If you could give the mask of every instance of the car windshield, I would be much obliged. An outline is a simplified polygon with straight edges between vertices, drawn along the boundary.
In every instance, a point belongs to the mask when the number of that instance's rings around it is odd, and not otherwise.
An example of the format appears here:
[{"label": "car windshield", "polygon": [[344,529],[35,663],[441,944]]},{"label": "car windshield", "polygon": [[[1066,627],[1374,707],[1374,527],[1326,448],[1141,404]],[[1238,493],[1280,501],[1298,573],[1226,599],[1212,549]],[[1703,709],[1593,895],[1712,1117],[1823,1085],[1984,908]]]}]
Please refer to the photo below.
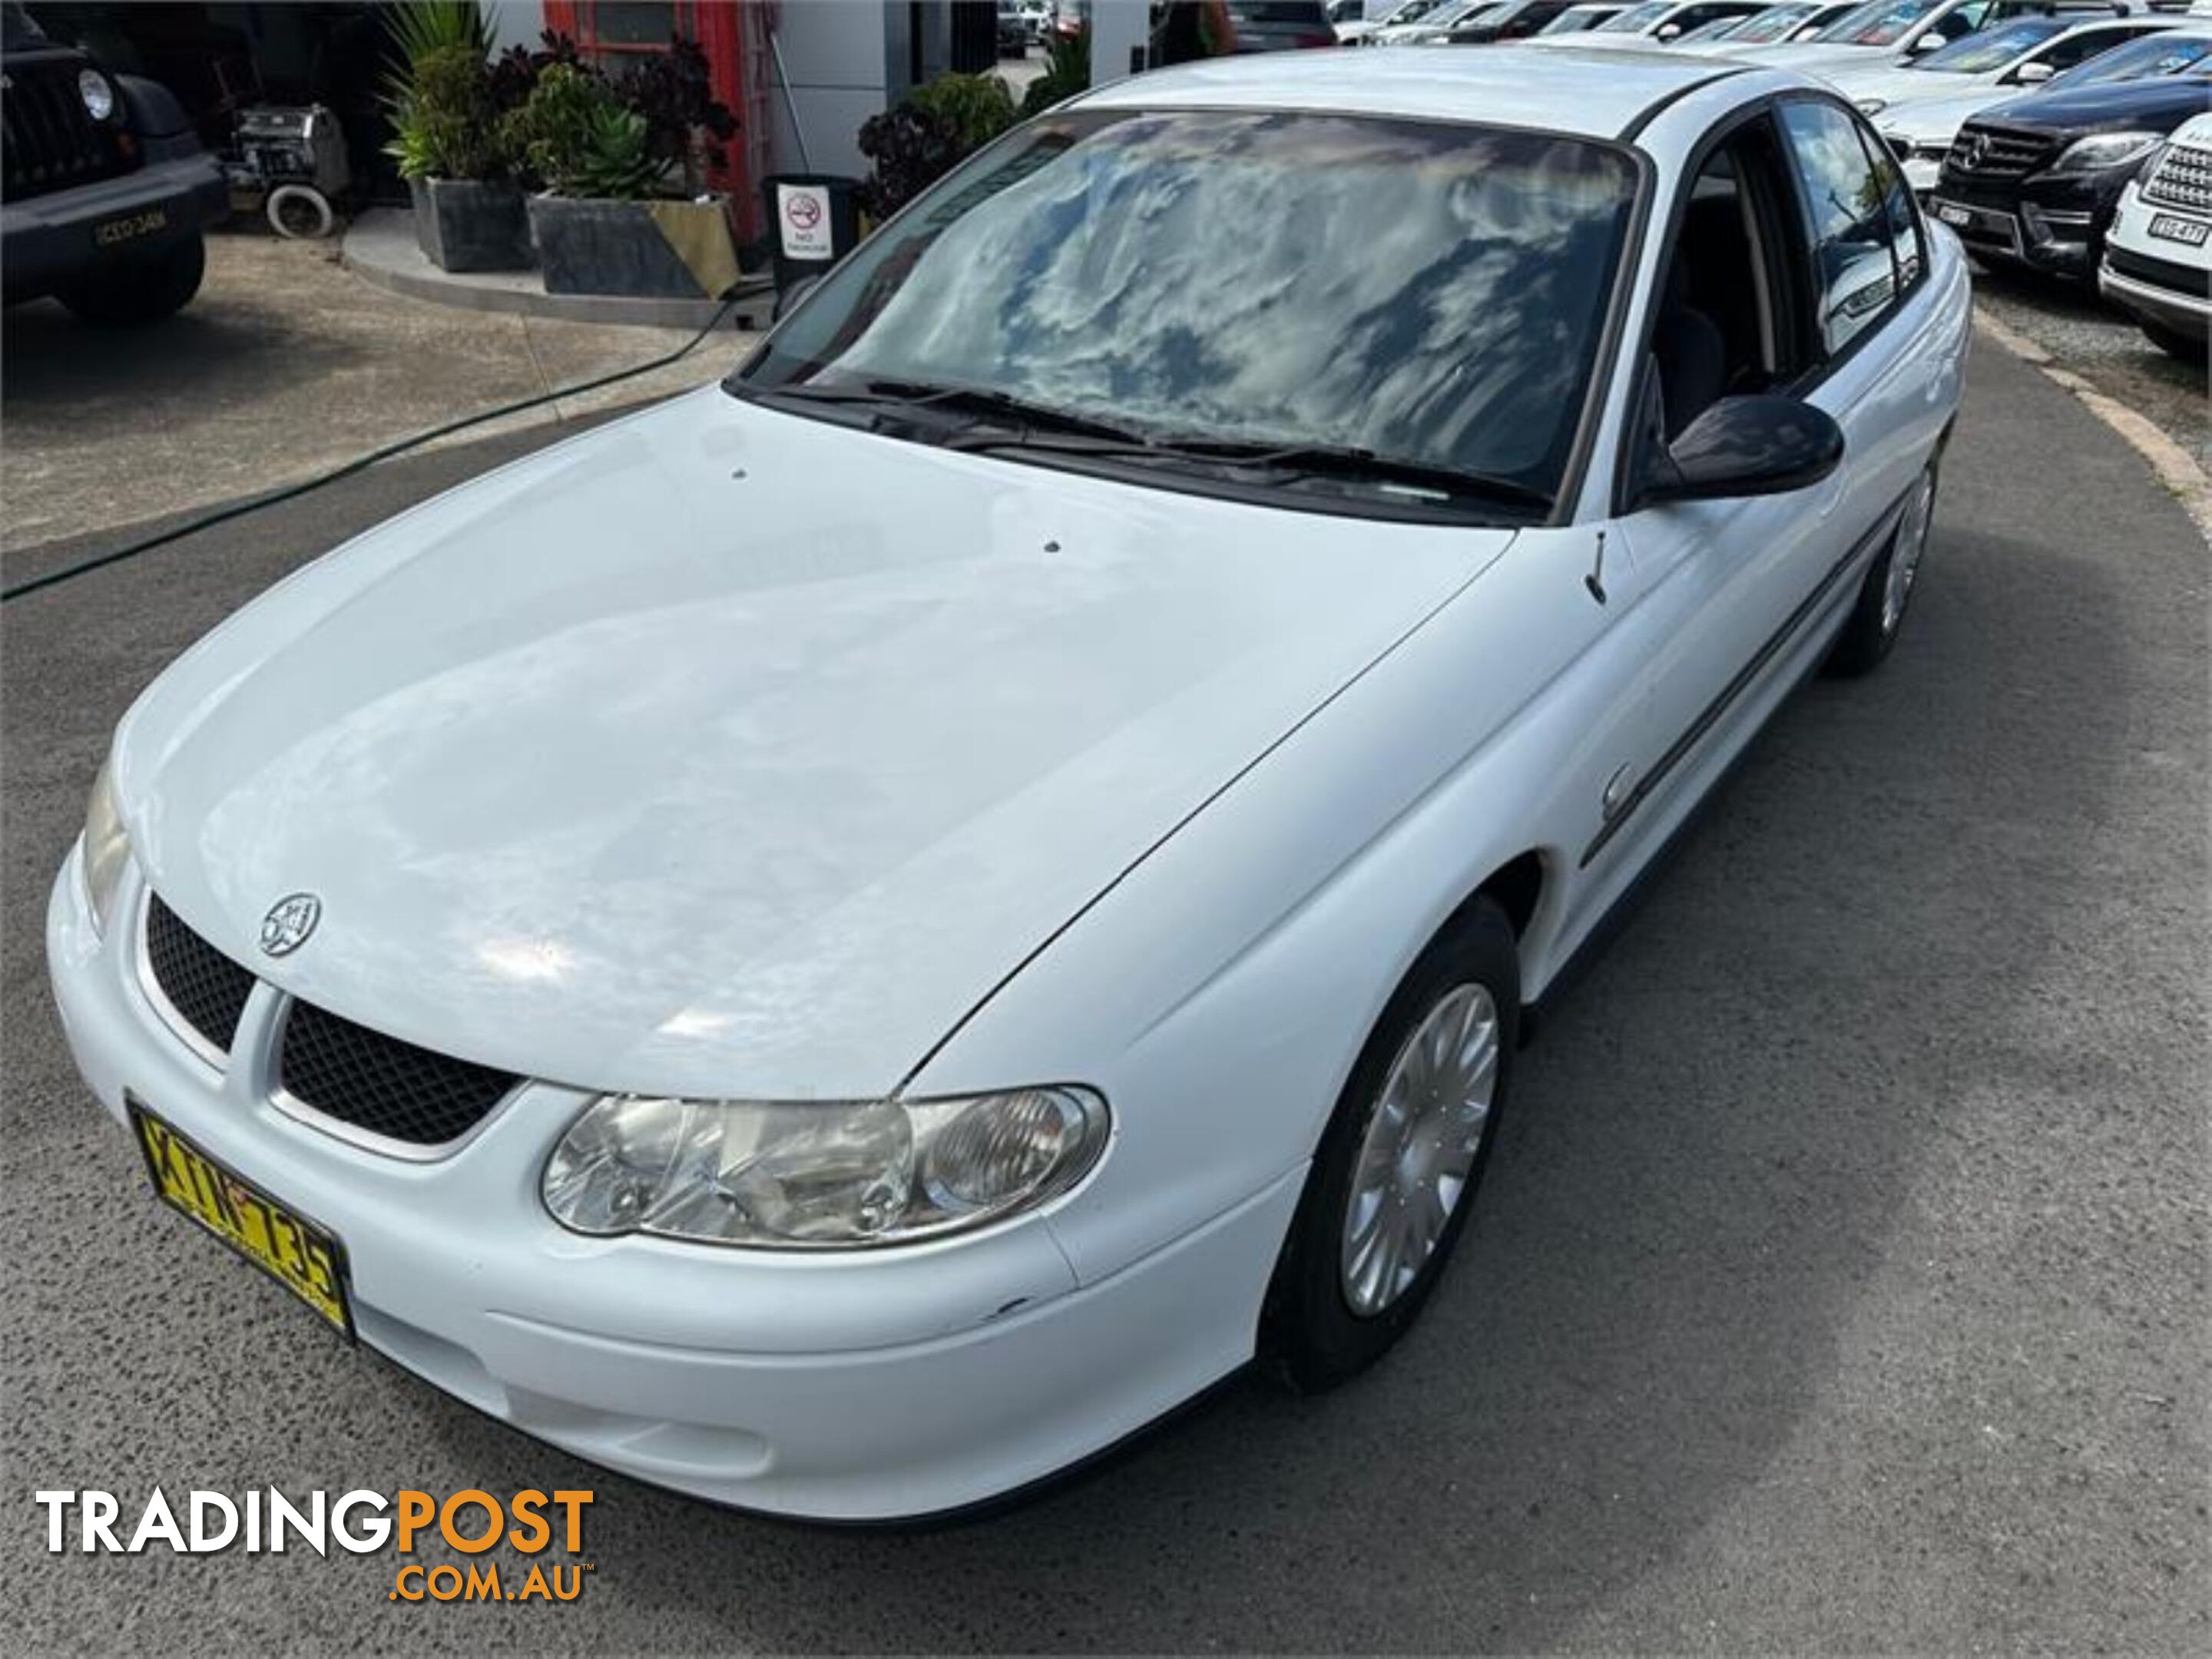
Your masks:
[{"label": "car windshield", "polygon": [[1880,46],[1897,44],[1913,27],[1937,9],[1942,0],[1869,0],[1832,22],[1815,38],[1821,43]]},{"label": "car windshield", "polygon": [[5,0],[0,6],[0,47],[27,46],[44,43],[46,38],[42,30],[18,0]]},{"label": "car windshield", "polygon": [[1645,3],[1635,5],[1597,25],[1592,32],[1638,33],[1647,30],[1674,9],[1679,0],[1646,0]]},{"label": "car windshield", "polygon": [[[1389,469],[1428,469],[1449,504],[1455,479],[1498,484],[1471,497],[1547,506],[1561,484],[1586,396],[1639,177],[1627,153],[1597,141],[1434,122],[1279,111],[1073,111],[1022,127],[952,173],[837,267],[726,385],[734,394],[823,416],[910,425],[904,435],[969,447],[1035,448],[1047,459],[1091,453],[1188,477],[1201,448],[1298,467],[1293,453],[1327,449],[1335,463],[1365,457],[1379,488]],[[1365,487],[1336,466],[1323,486],[1336,495]],[[968,428],[938,418],[967,410]]]},{"label": "car windshield", "polygon": [[2212,53],[2212,35],[2161,34],[2122,46],[2068,72],[2063,78],[2069,89],[2100,82],[2114,82],[2170,76],[2204,67],[2208,53]]},{"label": "car windshield", "polygon": [[1618,15],[1618,9],[1608,6],[1575,6],[1570,8],[1538,31],[1538,34],[1561,34],[1581,32],[1591,32],[1608,16]]},{"label": "car windshield", "polygon": [[1798,5],[1778,5],[1735,21],[1727,28],[1723,38],[1740,44],[1759,44],[1782,40],[1814,15],[1818,9],[1812,4]]},{"label": "car windshield", "polygon": [[1382,26],[1386,27],[1405,24],[1419,20],[1436,9],[1443,0],[1407,0],[1404,3],[1389,12],[1382,21]]},{"label": "car windshield", "polygon": [[1972,34],[1916,60],[1907,66],[1914,70],[1939,73],[1978,74],[1998,70],[2074,26],[2070,20],[2046,16],[2022,18]]},{"label": "car windshield", "polygon": [[1471,21],[1474,15],[1493,9],[1501,0],[1457,0],[1457,3],[1448,4],[1427,19],[1423,20],[1425,26],[1447,27]]}]

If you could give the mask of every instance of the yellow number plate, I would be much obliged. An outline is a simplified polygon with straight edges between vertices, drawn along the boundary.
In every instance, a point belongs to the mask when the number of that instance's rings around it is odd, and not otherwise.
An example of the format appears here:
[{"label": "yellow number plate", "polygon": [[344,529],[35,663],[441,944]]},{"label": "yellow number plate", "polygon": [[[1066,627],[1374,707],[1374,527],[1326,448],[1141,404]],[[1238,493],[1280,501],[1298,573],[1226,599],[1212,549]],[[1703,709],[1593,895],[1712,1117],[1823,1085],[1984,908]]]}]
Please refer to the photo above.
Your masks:
[{"label": "yellow number plate", "polygon": [[349,1340],[355,1334],[346,1293],[343,1248],[336,1237],[229,1170],[135,1100],[127,1099],[132,1125],[158,1195],[284,1285]]},{"label": "yellow number plate", "polygon": [[168,223],[166,210],[154,207],[122,218],[102,222],[93,228],[94,243],[100,246],[110,246],[166,229]]}]

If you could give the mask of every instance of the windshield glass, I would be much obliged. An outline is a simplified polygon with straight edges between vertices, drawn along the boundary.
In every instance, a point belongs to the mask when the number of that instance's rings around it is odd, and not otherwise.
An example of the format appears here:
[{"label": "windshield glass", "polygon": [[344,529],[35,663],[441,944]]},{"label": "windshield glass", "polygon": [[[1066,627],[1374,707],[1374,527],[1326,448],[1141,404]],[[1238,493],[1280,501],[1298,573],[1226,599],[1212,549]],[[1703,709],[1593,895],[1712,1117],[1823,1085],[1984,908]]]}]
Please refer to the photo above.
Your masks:
[{"label": "windshield glass", "polygon": [[726,385],[732,392],[803,410],[891,384],[986,394],[1149,439],[1334,447],[1555,493],[1580,416],[1638,179],[1627,154],[1597,142],[1455,125],[1295,112],[1073,111],[1020,128],[949,177],[837,268]]},{"label": "windshield glass", "polygon": [[1998,70],[2073,26],[2069,20],[2050,17],[2033,17],[2011,21],[1971,35],[1911,63],[1909,69],[1939,73],[1979,74]]},{"label": "windshield glass", "polygon": [[1936,9],[1942,0],[1869,0],[1869,3],[1858,6],[1821,31],[1816,40],[1824,43],[1881,46],[1896,44],[1914,26]]},{"label": "windshield glass", "polygon": [[1406,0],[1405,3],[1390,11],[1382,21],[1382,26],[1388,27],[1401,25],[1418,21],[1437,9],[1443,0]]},{"label": "windshield glass", "polygon": [[42,30],[17,0],[5,0],[0,6],[0,46],[28,46],[43,43],[46,38]]},{"label": "windshield glass", "polygon": [[1677,0],[1645,0],[1645,3],[1636,5],[1597,25],[1594,32],[1632,33],[1641,32],[1654,25],[1675,6]]},{"label": "windshield glass", "polygon": [[1470,21],[1475,15],[1493,9],[1502,0],[1457,0],[1457,3],[1449,3],[1424,21],[1425,26],[1446,27]]},{"label": "windshield glass", "polygon": [[2093,83],[2127,81],[2172,75],[2204,64],[2208,53],[2212,53],[2212,35],[2162,34],[2115,48],[2066,73],[2063,78],[2069,88]]},{"label": "windshield glass", "polygon": [[1759,44],[1781,40],[1804,24],[1818,10],[1814,5],[1778,5],[1736,21],[1729,30],[1725,38],[1741,44]]},{"label": "windshield glass", "polygon": [[1607,16],[1617,15],[1617,9],[1608,6],[1575,6],[1570,8],[1537,32],[1540,34],[1558,34],[1591,31]]}]

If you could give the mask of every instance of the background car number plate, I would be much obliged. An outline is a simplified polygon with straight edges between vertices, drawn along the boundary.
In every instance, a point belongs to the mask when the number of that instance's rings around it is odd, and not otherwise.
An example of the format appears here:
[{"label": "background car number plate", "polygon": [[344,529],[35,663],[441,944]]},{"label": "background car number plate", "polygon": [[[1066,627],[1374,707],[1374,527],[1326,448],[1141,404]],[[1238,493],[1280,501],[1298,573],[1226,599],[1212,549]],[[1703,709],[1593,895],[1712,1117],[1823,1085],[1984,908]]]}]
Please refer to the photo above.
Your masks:
[{"label": "background car number plate", "polygon": [[350,1339],[355,1335],[346,1291],[343,1248],[336,1237],[232,1172],[134,1099],[126,1098],[131,1125],[159,1197],[217,1237],[300,1297],[327,1322]]},{"label": "background car number plate", "polygon": [[2148,230],[2151,235],[2192,246],[2202,246],[2206,243],[2209,233],[2212,233],[2212,222],[2182,218],[2160,214],[2152,219]]},{"label": "background car number plate", "polygon": [[1969,226],[1972,222],[1972,216],[1967,210],[1945,203],[1938,203],[1936,207],[1936,216],[1945,223],[1956,227]]},{"label": "background car number plate", "polygon": [[93,236],[96,246],[109,246],[165,229],[168,222],[166,209],[152,208],[118,219],[104,222],[94,227]]}]

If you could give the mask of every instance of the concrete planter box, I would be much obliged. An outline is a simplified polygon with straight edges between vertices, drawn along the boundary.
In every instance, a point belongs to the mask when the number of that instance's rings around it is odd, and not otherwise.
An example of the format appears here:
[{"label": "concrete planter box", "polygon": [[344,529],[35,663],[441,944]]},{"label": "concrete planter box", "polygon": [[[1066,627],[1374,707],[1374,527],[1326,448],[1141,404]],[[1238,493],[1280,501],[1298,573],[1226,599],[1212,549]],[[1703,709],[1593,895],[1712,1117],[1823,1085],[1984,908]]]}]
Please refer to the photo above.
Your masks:
[{"label": "concrete planter box", "polygon": [[693,299],[717,297],[735,283],[738,272],[735,246],[729,229],[726,197],[715,196],[700,201],[580,199],[543,194],[529,198],[528,215],[547,293]]},{"label": "concrete planter box", "polygon": [[416,241],[424,256],[441,269],[458,272],[527,270],[532,264],[530,228],[522,191],[512,182],[432,179],[410,180]]}]

